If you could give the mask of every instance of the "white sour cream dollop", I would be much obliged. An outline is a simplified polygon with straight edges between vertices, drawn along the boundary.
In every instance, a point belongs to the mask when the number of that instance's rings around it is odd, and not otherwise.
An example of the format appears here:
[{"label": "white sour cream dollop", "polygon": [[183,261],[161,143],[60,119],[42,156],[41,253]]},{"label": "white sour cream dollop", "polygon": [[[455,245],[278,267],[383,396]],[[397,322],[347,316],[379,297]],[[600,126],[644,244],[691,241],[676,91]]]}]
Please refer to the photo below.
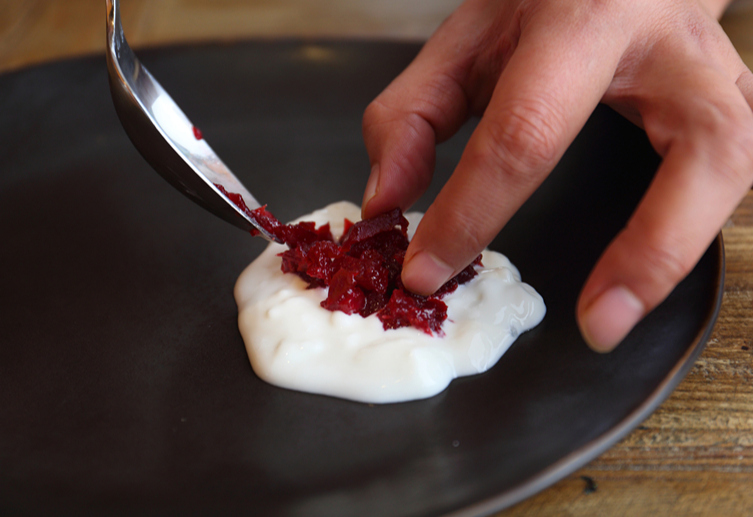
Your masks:
[{"label": "white sour cream dollop", "polygon": [[[521,333],[534,327],[543,319],[546,310],[542,297],[530,286],[521,282],[519,272],[505,256],[486,249],[477,276],[443,299],[448,308],[448,319],[443,323],[444,337],[431,336],[412,327],[385,331],[375,314],[368,317],[328,311],[319,305],[328,292],[324,289],[307,289],[307,284],[296,275],[282,273],[278,255],[287,247],[273,243],[243,271],[234,289],[239,311],[239,325],[252,367],[258,376],[269,383],[286,388],[371,403],[391,403],[430,397],[443,391],[455,377],[481,373],[492,367]],[[318,226],[329,222],[335,239],[342,234],[344,217],[354,222],[360,219],[360,209],[351,202],[339,202],[300,218],[296,221],[314,221]],[[410,222],[409,238],[420,220],[421,213],[405,214]]]}]

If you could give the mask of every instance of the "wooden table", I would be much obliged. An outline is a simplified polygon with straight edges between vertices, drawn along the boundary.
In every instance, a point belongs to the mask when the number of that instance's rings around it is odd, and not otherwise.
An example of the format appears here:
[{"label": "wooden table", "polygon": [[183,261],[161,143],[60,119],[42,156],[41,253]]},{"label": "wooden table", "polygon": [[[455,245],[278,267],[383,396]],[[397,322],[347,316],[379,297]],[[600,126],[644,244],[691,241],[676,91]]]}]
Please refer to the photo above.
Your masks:
[{"label": "wooden table", "polygon": [[[639,428],[592,463],[541,493],[504,512],[503,516],[532,515],[539,516],[584,515],[605,516],[642,515],[753,515],[753,191],[735,211],[723,231],[727,264],[723,304],[716,327],[702,356],[671,397]],[[389,0],[123,0],[123,23],[134,48],[177,42],[281,36],[340,36],[421,40],[427,38],[460,1],[456,0],[435,0],[428,2]],[[49,60],[103,51],[105,8],[103,0],[0,0],[0,72]],[[749,67],[753,67],[753,0],[742,0],[727,13],[722,23]]]}]

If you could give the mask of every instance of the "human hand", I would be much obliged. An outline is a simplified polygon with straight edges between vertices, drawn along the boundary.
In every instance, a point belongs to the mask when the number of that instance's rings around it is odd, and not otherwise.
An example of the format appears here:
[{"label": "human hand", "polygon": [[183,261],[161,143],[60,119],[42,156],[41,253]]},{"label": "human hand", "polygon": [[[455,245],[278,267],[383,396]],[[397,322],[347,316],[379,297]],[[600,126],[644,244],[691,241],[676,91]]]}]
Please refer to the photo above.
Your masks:
[{"label": "human hand", "polygon": [[407,250],[402,279],[407,288],[428,295],[474,259],[548,175],[600,101],[606,103],[643,128],[663,160],[653,182],[628,223],[600,257],[581,292],[576,311],[581,333],[596,351],[609,351],[690,272],[753,182],[753,77],[714,18],[725,0],[709,0],[706,6],[695,0],[466,0],[429,40],[412,64],[367,107],[363,121],[363,132],[372,167],[363,202],[363,217],[371,217],[399,205],[405,211],[427,188],[433,171],[436,144],[451,137],[471,115],[483,115],[453,174],[427,212]]}]

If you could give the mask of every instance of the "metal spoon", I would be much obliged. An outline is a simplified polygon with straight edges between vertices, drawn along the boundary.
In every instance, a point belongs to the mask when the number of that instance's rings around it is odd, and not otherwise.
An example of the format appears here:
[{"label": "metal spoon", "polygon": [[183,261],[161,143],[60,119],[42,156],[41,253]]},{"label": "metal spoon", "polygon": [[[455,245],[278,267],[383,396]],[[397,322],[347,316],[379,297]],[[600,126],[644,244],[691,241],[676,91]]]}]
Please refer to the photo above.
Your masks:
[{"label": "metal spoon", "polygon": [[227,192],[241,195],[247,207],[252,210],[261,205],[217,156],[186,116],[168,94],[138,60],[126,41],[122,28],[118,0],[107,0],[107,49],[106,53],[110,88],[116,111],[126,132],[137,149],[152,167],[177,189],[198,204],[228,222],[246,231],[259,230],[267,240],[276,240],[219,190],[218,184]]}]

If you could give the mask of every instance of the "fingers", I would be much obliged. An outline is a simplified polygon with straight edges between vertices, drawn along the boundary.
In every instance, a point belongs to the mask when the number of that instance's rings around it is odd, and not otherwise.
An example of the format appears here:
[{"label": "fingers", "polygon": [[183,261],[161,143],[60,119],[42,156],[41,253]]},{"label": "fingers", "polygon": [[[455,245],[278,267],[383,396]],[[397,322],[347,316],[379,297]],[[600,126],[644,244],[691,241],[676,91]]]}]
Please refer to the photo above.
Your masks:
[{"label": "fingers", "polygon": [[[472,0],[465,3],[447,20],[427,43],[414,61],[395,81],[367,107],[363,119],[363,134],[371,164],[371,172],[363,199],[363,217],[370,217],[398,206],[405,210],[417,200],[429,185],[434,168],[436,144],[452,136],[474,111],[482,111],[492,90],[483,92],[484,85],[494,85],[498,73],[493,66],[482,75],[473,71],[487,62],[478,55],[482,48],[478,43],[489,28],[488,17],[479,17],[485,6],[486,0]],[[504,24],[494,28],[504,31]],[[496,68],[501,66],[493,59]]]},{"label": "fingers", "polygon": [[[617,19],[600,18],[612,5],[603,4],[592,13],[593,2],[527,2],[528,12],[508,13],[482,25],[484,7],[516,4],[468,0],[432,39],[411,66],[365,111],[363,131],[373,168],[364,197],[363,216],[368,217],[398,206],[405,209],[423,193],[433,172],[435,144],[453,134],[469,114],[487,108],[453,175],[425,215],[406,253],[402,279],[408,290],[428,295],[468,264],[485,247],[549,173],[602,98],[642,125],[664,160],[652,184],[629,223],[603,254],[583,289],[576,312],[585,339],[596,350],[609,351],[689,273],[753,181],[753,79],[720,30],[689,4],[672,13],[643,2],[646,12],[629,20],[619,17],[633,11],[618,9]],[[640,75],[642,67],[652,69],[652,73]]]},{"label": "fingers", "polygon": [[751,110],[751,78],[749,70],[743,73],[736,84],[717,72],[694,72],[687,82],[692,88],[672,90],[673,99],[666,98],[643,108],[643,118],[647,132],[656,148],[666,150],[663,162],[646,194],[626,227],[609,246],[595,267],[582,291],[577,310],[579,325],[586,340],[596,351],[609,351],[622,341],[635,324],[662,301],[693,268],[753,182],[753,114]]},{"label": "fingers", "polygon": [[363,135],[371,162],[371,172],[362,203],[364,218],[373,216],[398,206],[405,210],[418,199],[428,186],[433,172],[438,134],[453,133],[466,118],[467,103],[464,91],[451,71],[447,49],[440,44],[430,42],[411,65],[381,94],[366,109],[363,119]]},{"label": "fingers", "polygon": [[600,35],[577,30],[567,23],[567,13],[551,12],[553,19],[531,21],[529,30],[522,35],[518,46],[501,75],[482,119],[471,138],[453,175],[425,215],[406,253],[402,279],[407,288],[422,295],[431,293],[468,264],[488,244],[551,170],[582,127],[610,83],[623,49],[618,37],[597,48],[586,44],[587,39]]}]

